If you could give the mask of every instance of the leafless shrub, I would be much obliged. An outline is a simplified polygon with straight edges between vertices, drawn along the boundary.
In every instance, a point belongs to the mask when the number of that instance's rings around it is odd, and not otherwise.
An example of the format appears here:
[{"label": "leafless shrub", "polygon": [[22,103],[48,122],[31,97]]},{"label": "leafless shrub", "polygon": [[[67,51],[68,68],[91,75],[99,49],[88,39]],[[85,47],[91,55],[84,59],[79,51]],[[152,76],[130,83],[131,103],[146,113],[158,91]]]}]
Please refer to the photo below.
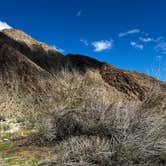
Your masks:
[{"label": "leafless shrub", "polygon": [[[132,105],[129,103],[124,103],[119,101],[116,103],[111,103],[106,88],[98,84],[92,80],[86,78],[75,72],[63,71],[46,82],[52,85],[50,89],[45,85],[43,86],[46,95],[45,100],[37,96],[39,102],[35,104],[31,102],[27,105],[21,101],[33,101],[31,97],[21,100],[13,100],[14,105],[17,102],[21,103],[17,109],[22,109],[20,116],[25,124],[26,127],[35,128],[39,135],[38,140],[41,144],[41,145],[47,142],[60,141],[59,147],[62,151],[63,156],[60,159],[63,164],[70,165],[74,164],[81,165],[88,165],[97,164],[102,166],[106,165],[115,166],[129,165],[142,166],[147,166],[166,165],[166,109],[166,96],[161,92],[158,89],[150,94],[142,103],[135,103]],[[42,81],[41,84],[45,84]]]},{"label": "leafless shrub", "polygon": [[[87,132],[91,133],[90,128],[95,128],[96,123],[99,128],[103,126],[96,122],[102,117],[99,115],[104,113],[100,110],[104,110],[108,107],[110,102],[107,98],[108,93],[104,86],[99,85],[91,80],[85,78],[75,71],[71,72],[67,71],[63,71],[48,81],[54,86],[51,89],[47,94],[49,94],[47,101],[49,102],[44,104],[40,103],[39,105],[34,106],[29,109],[27,109],[26,113],[21,117],[25,120],[24,122],[26,127],[29,126],[30,128],[34,127],[38,132],[39,136],[40,134],[44,140],[52,141],[56,139],[63,139],[73,133],[75,133],[76,136],[75,129],[81,130],[77,133],[82,132]],[[89,122],[85,123],[88,119],[89,119]],[[84,128],[80,129],[82,125]],[[95,134],[95,129],[93,129],[93,130]]]},{"label": "leafless shrub", "polygon": [[60,159],[61,163],[59,164],[64,165],[84,165],[89,166],[94,164],[99,165],[110,165],[111,163],[111,158],[113,153],[114,153],[111,149],[111,144],[109,140],[105,138],[95,137],[72,137],[62,143],[60,146],[63,150],[62,152],[62,156]]},{"label": "leafless shrub", "polygon": [[[124,129],[121,130],[123,137],[119,136],[118,134],[114,134],[119,141],[113,141],[109,138],[104,136],[98,136],[98,138],[107,140],[108,142],[104,146],[98,147],[95,139],[95,136],[91,137],[86,136],[72,137],[62,142],[59,146],[63,150],[63,154],[62,161],[67,165],[71,165],[75,162],[75,165],[88,165],[97,164],[102,166],[107,165],[113,166],[115,165],[120,166],[125,165],[150,166],[148,165],[154,166],[159,165],[164,166],[166,162],[166,146],[165,137],[166,139],[165,130],[165,124],[164,120],[158,119],[154,120],[160,120],[160,122],[156,122],[152,121],[147,117],[138,121],[134,122],[134,119],[127,124],[128,127],[124,130]],[[102,153],[97,156],[97,151],[104,152],[107,147],[107,153]],[[120,129],[118,127],[117,131]],[[99,161],[95,160],[98,159]]]}]

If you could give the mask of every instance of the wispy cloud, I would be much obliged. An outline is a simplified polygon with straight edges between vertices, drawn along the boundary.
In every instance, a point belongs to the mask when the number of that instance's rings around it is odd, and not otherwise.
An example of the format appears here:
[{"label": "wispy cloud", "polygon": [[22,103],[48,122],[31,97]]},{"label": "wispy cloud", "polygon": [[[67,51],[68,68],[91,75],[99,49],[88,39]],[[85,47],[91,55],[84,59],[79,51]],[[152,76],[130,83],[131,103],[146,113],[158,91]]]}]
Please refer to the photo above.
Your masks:
[{"label": "wispy cloud", "polygon": [[138,38],[141,39],[139,40],[145,43],[151,42],[155,42],[156,40],[150,37],[142,37]]},{"label": "wispy cloud", "polygon": [[88,41],[84,39],[80,39],[80,43],[81,42],[86,46],[90,45],[89,44]]},{"label": "wispy cloud", "polygon": [[139,33],[140,33],[140,29],[134,29],[124,32],[122,32],[118,34],[119,37],[123,37],[134,34]]},{"label": "wispy cloud", "polygon": [[66,52],[62,49],[54,45],[52,46],[53,48],[54,49],[59,52],[62,53]]},{"label": "wispy cloud", "polygon": [[94,46],[94,51],[96,52],[100,52],[106,50],[110,50],[112,48],[113,44],[113,40],[99,40],[101,41],[96,41],[92,42],[93,48]]},{"label": "wispy cloud", "polygon": [[136,43],[138,42],[131,41],[130,44],[131,46],[137,49],[142,50],[144,49],[144,46],[141,44]]},{"label": "wispy cloud", "polygon": [[77,17],[81,16],[83,11],[81,10],[79,10],[76,14]]},{"label": "wispy cloud", "polygon": [[166,54],[166,42],[164,41],[162,41],[158,43],[154,48],[157,52],[159,52],[163,54]]},{"label": "wispy cloud", "polygon": [[12,27],[5,22],[0,21],[0,30],[7,29],[12,29]]}]

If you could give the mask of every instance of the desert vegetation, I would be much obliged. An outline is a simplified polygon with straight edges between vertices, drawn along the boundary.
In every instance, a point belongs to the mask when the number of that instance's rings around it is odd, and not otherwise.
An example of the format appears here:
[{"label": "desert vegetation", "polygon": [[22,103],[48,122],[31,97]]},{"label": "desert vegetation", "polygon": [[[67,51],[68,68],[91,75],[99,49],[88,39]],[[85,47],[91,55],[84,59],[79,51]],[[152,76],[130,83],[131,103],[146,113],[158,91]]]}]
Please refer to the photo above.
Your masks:
[{"label": "desert vegetation", "polygon": [[[117,96],[111,96],[107,85],[100,81],[94,81],[88,76],[84,77],[77,72],[65,69],[60,72],[50,79],[47,80],[48,83],[38,82],[44,86],[42,96],[39,95],[34,98],[30,94],[23,98],[19,92],[19,88],[15,87],[15,96],[12,96],[12,92],[8,93],[3,89],[3,94],[8,95],[8,101],[1,102],[1,116],[7,115],[9,119],[14,118],[16,122],[20,124],[20,131],[25,134],[20,134],[19,131],[9,135],[8,132],[7,144],[2,141],[7,138],[3,131],[9,130],[10,126],[6,124],[1,124],[0,162],[5,166],[4,154],[7,155],[8,144],[18,139],[22,147],[36,146],[35,147],[51,147],[54,149],[50,158],[42,156],[37,159],[33,159],[34,162],[29,163],[26,165],[42,165],[46,164],[55,165],[88,166],[92,165],[101,166],[164,166],[166,162],[166,98],[165,94],[161,92],[157,85],[156,85],[142,102],[134,101],[127,101]],[[4,108],[5,102],[8,102],[9,108]],[[49,87],[50,81],[53,86]]]}]

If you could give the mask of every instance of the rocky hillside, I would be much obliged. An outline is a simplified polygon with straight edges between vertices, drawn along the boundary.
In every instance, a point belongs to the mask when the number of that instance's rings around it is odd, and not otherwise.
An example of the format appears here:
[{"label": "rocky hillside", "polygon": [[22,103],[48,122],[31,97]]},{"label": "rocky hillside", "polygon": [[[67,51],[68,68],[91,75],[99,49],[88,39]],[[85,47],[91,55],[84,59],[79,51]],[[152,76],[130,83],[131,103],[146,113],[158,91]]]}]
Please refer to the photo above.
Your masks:
[{"label": "rocky hillside", "polygon": [[142,73],[135,72],[119,69],[113,66],[103,62],[100,62],[96,60],[86,56],[69,54],[65,56],[60,53],[49,46],[32,38],[23,32],[19,30],[9,29],[4,30],[0,31],[0,72],[1,84],[7,84],[9,87],[12,80],[20,82],[21,80],[23,83],[22,87],[25,90],[29,88],[33,90],[38,92],[44,88],[39,85],[39,80],[46,81],[49,77],[49,79],[55,75],[61,70],[68,65],[69,71],[75,70],[78,71],[81,75],[86,76],[89,72],[94,73],[90,75],[96,75],[94,81],[100,80],[104,84],[111,89],[110,93],[116,93],[131,99],[143,100],[151,89],[155,86],[159,86],[162,91],[166,91],[166,84],[155,79]]}]

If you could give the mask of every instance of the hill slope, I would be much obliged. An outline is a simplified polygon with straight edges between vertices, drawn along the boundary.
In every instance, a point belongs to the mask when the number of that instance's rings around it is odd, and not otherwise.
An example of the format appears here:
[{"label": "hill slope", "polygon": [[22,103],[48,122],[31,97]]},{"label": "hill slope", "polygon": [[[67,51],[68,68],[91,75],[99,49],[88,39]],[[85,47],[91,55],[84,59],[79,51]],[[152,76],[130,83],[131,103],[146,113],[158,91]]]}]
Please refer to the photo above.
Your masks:
[{"label": "hill slope", "polygon": [[117,93],[118,95],[125,96],[130,99],[143,100],[150,91],[152,87],[158,85],[162,91],[166,92],[166,84],[144,74],[120,69],[106,63],[98,61],[92,58],[86,56],[78,55],[74,55],[70,54],[65,56],[55,50],[49,46],[34,39],[29,36],[23,32],[19,30],[10,29],[6,29],[0,32],[0,73],[2,84],[6,81],[10,83],[12,79],[19,81],[24,81],[23,85],[24,89],[28,88],[37,89],[45,89],[38,84],[39,80],[41,80],[46,83],[47,79],[52,77],[62,70],[67,66],[69,71],[75,70],[81,75],[86,77],[90,71],[92,74],[91,75],[93,80],[100,81],[105,86],[110,89],[110,93]]}]

